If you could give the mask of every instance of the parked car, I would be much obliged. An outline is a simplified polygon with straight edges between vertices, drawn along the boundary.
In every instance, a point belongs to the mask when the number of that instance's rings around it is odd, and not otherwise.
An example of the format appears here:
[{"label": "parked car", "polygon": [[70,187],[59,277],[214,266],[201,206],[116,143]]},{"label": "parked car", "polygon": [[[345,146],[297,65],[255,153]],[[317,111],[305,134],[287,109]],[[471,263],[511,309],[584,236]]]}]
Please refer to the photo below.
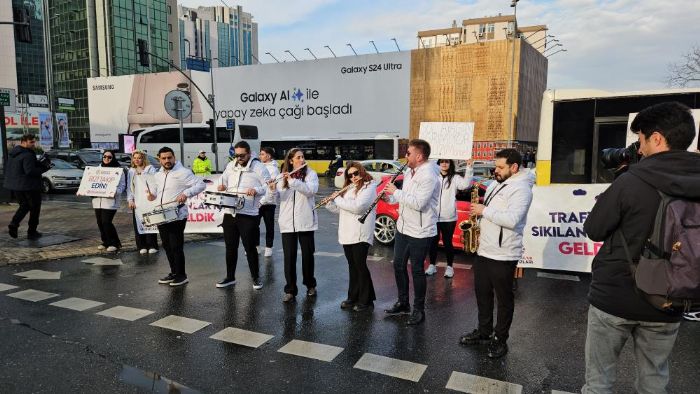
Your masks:
[{"label": "parked car", "polygon": [[[400,162],[392,160],[366,160],[360,162],[366,170],[376,181],[381,182],[383,178],[388,175],[392,175],[396,173],[402,165]],[[345,168],[341,167],[336,172],[334,183],[335,188],[342,188],[345,182],[345,178],[344,174]]]},{"label": "parked car", "polygon": [[79,169],[83,169],[87,166],[99,166],[102,161],[102,153],[98,150],[48,150],[46,153],[53,162],[55,159],[59,159],[74,165]]},{"label": "parked car", "polygon": [[48,171],[42,174],[42,190],[45,194],[55,190],[60,190],[77,189],[79,186],[83,175],[83,171],[75,166],[61,159],[53,159],[51,162],[53,167]]},{"label": "parked car", "polygon": [[[384,245],[389,245],[394,242],[396,235],[396,223],[399,217],[398,204],[390,204],[382,200],[380,200],[377,206],[377,213],[375,221],[375,228],[374,235],[377,242]],[[458,217],[457,224],[469,218],[469,213],[471,202],[471,190],[479,179],[473,179],[471,187],[457,194],[456,208]],[[461,230],[456,225],[452,240],[454,248],[461,250],[463,247]],[[483,197],[490,181],[483,181],[478,183],[480,200],[483,201]],[[377,193],[381,192],[390,179],[390,176],[385,176],[380,184],[377,188]],[[403,180],[403,175],[400,175],[395,182],[396,188],[401,188]]]},{"label": "parked car", "polygon": [[[131,165],[131,153],[115,153],[115,157],[118,163],[124,168],[129,168]],[[149,162],[154,168],[158,169],[161,167],[160,163],[158,159],[150,155],[146,155]]]}]

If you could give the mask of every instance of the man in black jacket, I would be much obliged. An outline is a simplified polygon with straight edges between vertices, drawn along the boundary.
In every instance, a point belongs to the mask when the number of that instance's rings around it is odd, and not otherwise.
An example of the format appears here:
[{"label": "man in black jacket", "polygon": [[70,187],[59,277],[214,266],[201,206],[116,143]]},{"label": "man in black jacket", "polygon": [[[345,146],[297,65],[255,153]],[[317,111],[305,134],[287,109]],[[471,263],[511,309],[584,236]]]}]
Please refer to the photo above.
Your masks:
[{"label": "man in black jacket", "polygon": [[41,166],[36,157],[35,147],[37,138],[33,135],[29,134],[21,136],[20,145],[14,147],[9,153],[9,158],[5,168],[4,188],[13,191],[19,203],[19,207],[8,226],[10,237],[18,238],[18,227],[28,212],[30,215],[28,225],[27,239],[38,239],[42,234],[37,231],[41,206],[41,191],[42,173],[49,169]]},{"label": "man in black jacket", "polygon": [[668,359],[676,338],[681,318],[681,314],[668,314],[656,309],[638,294],[623,245],[622,233],[627,241],[632,259],[638,262],[644,242],[650,234],[660,201],[659,190],[669,195],[693,200],[700,199],[700,154],[686,151],[695,136],[694,122],[689,108],[682,104],[669,102],[648,107],[636,115],[630,129],[638,135],[640,145],[639,152],[644,158],[615,180],[598,199],[584,225],[585,230],[590,239],[605,242],[592,263],[592,279],[588,297],[590,302],[585,352],[586,368],[586,382],[582,393],[613,393],[614,388],[617,359],[626,341],[633,337],[633,349],[637,363],[635,391],[639,393],[665,393],[669,378]]}]

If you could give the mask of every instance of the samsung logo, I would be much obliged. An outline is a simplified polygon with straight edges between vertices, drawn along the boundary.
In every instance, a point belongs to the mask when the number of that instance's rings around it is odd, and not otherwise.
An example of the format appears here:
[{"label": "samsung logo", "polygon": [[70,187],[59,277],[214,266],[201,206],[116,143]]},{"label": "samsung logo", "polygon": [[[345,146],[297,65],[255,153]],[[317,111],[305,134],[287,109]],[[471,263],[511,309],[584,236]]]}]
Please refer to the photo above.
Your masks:
[{"label": "samsung logo", "polygon": [[108,84],[110,85],[94,85],[92,88],[93,92],[95,90],[112,90],[114,89],[114,85],[112,84]]}]

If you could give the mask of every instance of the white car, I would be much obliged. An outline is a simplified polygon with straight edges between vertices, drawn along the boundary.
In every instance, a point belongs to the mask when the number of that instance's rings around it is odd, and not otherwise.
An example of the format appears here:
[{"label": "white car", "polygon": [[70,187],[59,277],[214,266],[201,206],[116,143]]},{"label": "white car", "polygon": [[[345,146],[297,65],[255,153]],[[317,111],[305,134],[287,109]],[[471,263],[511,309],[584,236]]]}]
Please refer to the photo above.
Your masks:
[{"label": "white car", "polygon": [[[377,182],[381,182],[382,178],[387,175],[392,175],[396,173],[402,165],[400,162],[392,160],[366,160],[360,162],[366,170]],[[337,188],[342,188],[345,183],[345,175],[344,177],[345,168],[343,167],[338,169],[334,180],[334,186]]]},{"label": "white car", "polygon": [[42,174],[42,190],[45,194],[55,190],[78,189],[83,175],[83,171],[72,164],[60,159],[52,159],[52,168],[46,172]]}]

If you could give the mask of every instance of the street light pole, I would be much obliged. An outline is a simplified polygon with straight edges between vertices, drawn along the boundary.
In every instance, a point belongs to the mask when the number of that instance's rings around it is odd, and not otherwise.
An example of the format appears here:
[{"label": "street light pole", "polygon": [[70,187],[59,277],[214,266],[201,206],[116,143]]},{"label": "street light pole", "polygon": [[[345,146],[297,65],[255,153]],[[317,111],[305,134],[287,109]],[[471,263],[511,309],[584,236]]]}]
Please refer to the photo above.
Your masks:
[{"label": "street light pole", "polygon": [[[44,1],[42,4],[44,17],[43,20],[43,38],[45,62],[45,76],[48,105],[52,126],[52,130],[56,130],[55,117],[55,93],[53,85],[53,75],[52,71],[53,67],[51,42],[50,37],[50,18],[48,1]],[[52,138],[52,147],[58,147],[57,133],[53,133]]]},{"label": "street light pole", "polygon": [[512,0],[511,7],[515,8],[514,9],[514,14],[512,38],[512,57],[511,68],[509,98],[509,106],[508,129],[508,141],[507,145],[510,149],[512,147],[514,135],[513,130],[513,114],[514,78],[515,56],[515,49],[517,34],[517,4],[519,0]]},{"label": "street light pole", "polygon": [[210,98],[213,114],[213,129],[214,145],[212,150],[214,154],[215,160],[215,166],[217,173],[219,170],[218,142],[217,118],[217,115],[215,107],[214,81],[213,74],[213,61],[219,58],[211,59],[211,50],[209,50],[210,64],[209,66],[210,70],[211,91]]}]

